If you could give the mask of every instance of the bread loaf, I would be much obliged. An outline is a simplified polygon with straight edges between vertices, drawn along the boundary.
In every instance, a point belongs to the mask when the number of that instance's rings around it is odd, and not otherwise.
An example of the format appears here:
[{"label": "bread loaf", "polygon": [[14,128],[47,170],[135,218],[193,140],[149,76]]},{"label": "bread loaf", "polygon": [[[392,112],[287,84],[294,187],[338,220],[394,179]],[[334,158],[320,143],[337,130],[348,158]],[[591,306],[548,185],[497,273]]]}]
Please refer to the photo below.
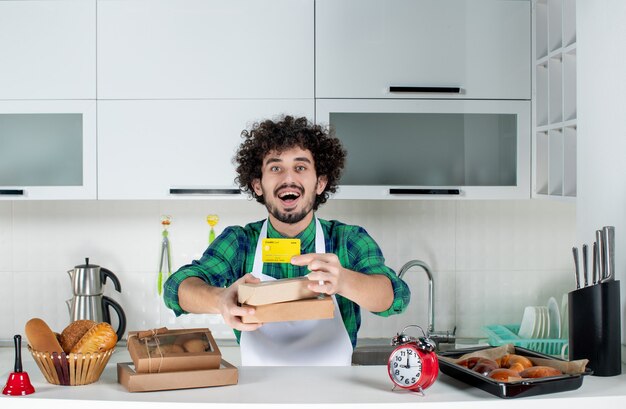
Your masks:
[{"label": "bread loaf", "polygon": [[111,349],[117,344],[117,335],[109,323],[103,322],[97,324],[90,328],[70,351],[72,353],[94,353],[103,352]]},{"label": "bread loaf", "polygon": [[79,341],[92,327],[96,325],[96,322],[91,320],[78,320],[69,324],[62,332],[60,338],[60,342],[61,346],[66,353],[70,353],[72,349]]},{"label": "bread loaf", "polygon": [[38,318],[33,318],[27,322],[25,326],[25,334],[32,349],[41,352],[48,352],[51,354],[55,352],[62,353],[63,349],[57,339],[56,335],[42,319]]}]

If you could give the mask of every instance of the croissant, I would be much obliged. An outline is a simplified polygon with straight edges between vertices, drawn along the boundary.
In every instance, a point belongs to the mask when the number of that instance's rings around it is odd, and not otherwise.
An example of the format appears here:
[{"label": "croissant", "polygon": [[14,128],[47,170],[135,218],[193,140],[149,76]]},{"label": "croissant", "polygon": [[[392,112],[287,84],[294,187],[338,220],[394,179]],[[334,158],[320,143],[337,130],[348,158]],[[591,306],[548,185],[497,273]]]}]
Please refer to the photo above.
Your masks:
[{"label": "croissant", "polygon": [[103,322],[92,326],[71,350],[72,353],[93,353],[104,352],[113,348],[117,342],[117,335],[109,323]]}]

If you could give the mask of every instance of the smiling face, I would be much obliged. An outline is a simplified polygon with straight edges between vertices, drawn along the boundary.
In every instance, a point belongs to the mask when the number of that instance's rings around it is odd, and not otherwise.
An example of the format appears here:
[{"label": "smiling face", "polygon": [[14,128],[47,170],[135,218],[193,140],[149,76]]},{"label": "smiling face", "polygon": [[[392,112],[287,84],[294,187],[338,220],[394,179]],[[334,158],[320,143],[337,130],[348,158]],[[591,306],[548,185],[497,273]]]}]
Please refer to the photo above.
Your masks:
[{"label": "smiling face", "polygon": [[313,215],[313,209],[315,197],[323,192],[326,185],[326,178],[323,176],[317,177],[314,160],[310,151],[295,147],[281,152],[272,151],[265,156],[262,163],[262,178],[253,180],[252,187],[257,195],[262,195],[269,213],[272,224],[277,230],[284,234],[295,235],[308,226]]}]

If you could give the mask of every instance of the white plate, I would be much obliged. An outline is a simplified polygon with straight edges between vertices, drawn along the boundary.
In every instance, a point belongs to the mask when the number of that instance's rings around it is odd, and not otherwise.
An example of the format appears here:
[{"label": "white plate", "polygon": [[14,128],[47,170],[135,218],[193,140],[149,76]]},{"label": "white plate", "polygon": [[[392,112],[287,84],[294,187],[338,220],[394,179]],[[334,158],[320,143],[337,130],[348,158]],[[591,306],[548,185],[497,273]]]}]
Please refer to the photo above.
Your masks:
[{"label": "white plate", "polygon": [[566,339],[569,337],[569,325],[568,302],[568,295],[569,294],[565,293],[562,298],[561,305],[561,338]]},{"label": "white plate", "polygon": [[561,316],[557,302],[554,297],[550,297],[547,304],[547,307],[550,321],[548,338],[553,339],[559,339],[561,336]]},{"label": "white plate", "polygon": [[543,317],[543,326],[540,328],[542,329],[540,338],[547,338],[550,333],[550,314],[548,314],[548,307],[540,307],[541,309],[541,314]]},{"label": "white plate", "polygon": [[532,308],[534,308],[536,317],[535,326],[534,330],[533,330],[531,338],[536,339],[541,337],[543,331],[544,321],[544,317],[542,312],[541,307],[536,306]]},{"label": "white plate", "polygon": [[540,307],[535,307],[539,316],[539,323],[536,334],[535,338],[545,338],[548,331],[548,309],[542,306]]},{"label": "white plate", "polygon": [[520,337],[526,339],[531,338],[536,324],[537,318],[535,308],[531,306],[525,307],[518,334]]}]

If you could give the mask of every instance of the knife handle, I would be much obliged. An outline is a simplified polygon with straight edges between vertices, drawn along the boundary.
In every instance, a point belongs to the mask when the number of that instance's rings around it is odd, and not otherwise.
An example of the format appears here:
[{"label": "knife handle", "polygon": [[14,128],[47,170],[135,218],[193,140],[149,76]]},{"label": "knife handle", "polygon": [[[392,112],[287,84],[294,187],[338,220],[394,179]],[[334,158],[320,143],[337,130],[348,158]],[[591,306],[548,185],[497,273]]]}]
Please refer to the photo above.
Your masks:
[{"label": "knife handle", "polygon": [[583,244],[582,249],[582,259],[583,257],[582,265],[583,269],[584,287],[586,287],[589,285],[588,268],[588,248],[587,244]]},{"label": "knife handle", "polygon": [[598,254],[598,266],[599,264],[598,277],[599,275],[598,281],[601,281],[604,277],[605,273],[604,254],[604,250],[603,237],[602,230],[596,230],[596,238]]},{"label": "knife handle", "polygon": [[598,247],[596,242],[593,243],[592,252],[592,281],[594,285],[599,283],[599,279],[598,275],[599,269],[600,271],[599,266]]},{"label": "knife handle", "polygon": [[575,272],[576,288],[580,290],[580,283],[579,264],[578,247],[573,247],[572,249],[575,267]]},{"label": "knife handle", "polygon": [[609,280],[613,278],[615,274],[615,264],[614,259],[615,247],[614,243],[615,237],[615,228],[612,226],[605,226],[602,231],[606,250],[605,257],[606,257],[605,262],[606,270],[605,275],[605,279]]}]

